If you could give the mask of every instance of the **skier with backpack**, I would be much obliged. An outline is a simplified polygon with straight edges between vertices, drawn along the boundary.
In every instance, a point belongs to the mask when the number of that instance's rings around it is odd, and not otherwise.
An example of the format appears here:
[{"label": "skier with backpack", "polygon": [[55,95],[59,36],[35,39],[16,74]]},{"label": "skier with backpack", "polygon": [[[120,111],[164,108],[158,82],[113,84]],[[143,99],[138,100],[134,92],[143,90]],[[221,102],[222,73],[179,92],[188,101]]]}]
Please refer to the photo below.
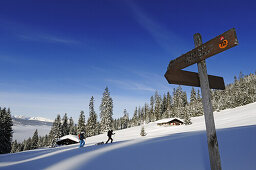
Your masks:
[{"label": "skier with backpack", "polygon": [[107,134],[108,138],[107,142],[105,143],[106,145],[109,141],[110,139],[112,144],[113,141],[112,136],[113,135],[116,133],[113,133],[113,130],[109,130]]},{"label": "skier with backpack", "polygon": [[83,147],[85,144],[85,140],[84,142],[85,136],[84,132],[81,132],[78,136],[80,140],[80,144],[79,148]]}]

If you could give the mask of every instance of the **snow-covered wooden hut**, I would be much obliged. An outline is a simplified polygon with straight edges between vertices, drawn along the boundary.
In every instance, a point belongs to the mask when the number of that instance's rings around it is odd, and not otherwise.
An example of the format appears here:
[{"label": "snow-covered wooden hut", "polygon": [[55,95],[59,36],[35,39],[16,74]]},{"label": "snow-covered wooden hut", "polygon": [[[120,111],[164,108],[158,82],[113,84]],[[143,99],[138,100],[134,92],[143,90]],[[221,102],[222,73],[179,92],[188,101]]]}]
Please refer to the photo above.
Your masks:
[{"label": "snow-covered wooden hut", "polygon": [[168,118],[170,119],[165,119],[157,121],[157,125],[162,126],[169,126],[182,125],[183,123],[183,121],[181,119],[177,118]]},{"label": "snow-covered wooden hut", "polygon": [[67,135],[62,137],[58,140],[56,141],[57,145],[68,145],[73,144],[81,142],[80,141],[77,136],[73,135]]}]

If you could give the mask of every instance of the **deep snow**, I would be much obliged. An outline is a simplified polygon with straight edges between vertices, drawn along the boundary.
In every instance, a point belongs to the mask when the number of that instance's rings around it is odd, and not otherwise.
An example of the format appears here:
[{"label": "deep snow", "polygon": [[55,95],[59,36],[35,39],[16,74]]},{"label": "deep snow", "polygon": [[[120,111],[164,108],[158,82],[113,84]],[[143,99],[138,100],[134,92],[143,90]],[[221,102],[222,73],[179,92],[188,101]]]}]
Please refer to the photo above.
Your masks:
[{"label": "deep snow", "polygon": [[[104,145],[95,145],[95,143],[107,140],[106,134],[99,135],[86,139],[86,143],[85,147],[79,149],[77,144],[73,145],[55,148],[50,148],[40,149],[18,153],[0,155],[0,168],[7,169],[80,169],[98,170],[100,169],[123,170],[140,170],[144,169],[151,170],[163,170],[167,169],[184,170],[188,169],[205,170],[210,169],[204,120],[204,116],[192,118],[193,124],[188,126],[183,125],[174,127],[158,127],[155,122],[151,123],[145,125],[145,130],[148,135],[144,137],[139,136],[141,127],[135,127],[115,132],[114,139],[115,143]],[[245,106],[214,113],[221,158],[223,170],[242,170],[240,169],[252,170],[256,170],[256,163],[255,159],[256,155],[256,102]]]}]

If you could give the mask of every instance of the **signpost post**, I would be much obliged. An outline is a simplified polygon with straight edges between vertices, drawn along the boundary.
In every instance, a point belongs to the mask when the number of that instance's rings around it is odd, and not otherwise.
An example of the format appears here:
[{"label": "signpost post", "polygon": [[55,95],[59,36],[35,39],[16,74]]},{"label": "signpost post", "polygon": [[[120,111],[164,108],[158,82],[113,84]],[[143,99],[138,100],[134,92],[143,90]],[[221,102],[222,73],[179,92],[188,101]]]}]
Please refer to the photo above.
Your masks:
[{"label": "signpost post", "polygon": [[[202,98],[205,120],[207,136],[208,147],[211,169],[214,170],[221,170],[221,163],[216,132],[213,114],[213,110],[211,100],[210,92],[210,88],[215,89],[225,89],[224,81],[222,77],[207,75],[207,70],[205,60],[206,59],[214,55],[224,51],[237,45],[238,41],[236,35],[235,28],[228,31],[203,44],[202,43],[202,39],[200,34],[198,33],[194,35],[194,40],[195,48],[187,53],[171,61],[165,74],[166,79],[170,84],[174,84],[187,85],[192,86],[201,87]],[[191,65],[197,63],[198,69],[199,74],[191,72],[180,70]]]}]

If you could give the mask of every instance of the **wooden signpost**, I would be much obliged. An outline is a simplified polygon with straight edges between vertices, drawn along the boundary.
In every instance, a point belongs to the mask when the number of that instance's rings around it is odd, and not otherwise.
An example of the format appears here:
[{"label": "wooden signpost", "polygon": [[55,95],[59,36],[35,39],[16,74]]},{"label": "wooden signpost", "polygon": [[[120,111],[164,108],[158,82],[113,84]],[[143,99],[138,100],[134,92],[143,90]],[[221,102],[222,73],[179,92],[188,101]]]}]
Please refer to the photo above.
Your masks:
[{"label": "wooden signpost", "polygon": [[[212,76],[207,74],[207,70],[205,60],[206,59],[214,55],[224,51],[237,45],[238,41],[236,35],[235,29],[233,28],[222,34],[203,44],[202,43],[202,39],[200,34],[198,33],[194,35],[194,40],[195,48],[187,53],[173,60],[169,63],[167,71],[165,74],[167,81],[171,84],[176,84],[192,86],[201,87],[203,108],[204,110],[205,121],[207,134],[207,138],[209,155],[211,168],[213,170],[221,170],[221,163],[216,132],[213,114],[213,110],[211,100],[210,92],[210,88],[215,89],[225,89],[224,81],[222,77]],[[198,69],[199,74],[191,72],[180,70],[196,63],[197,63]]]},{"label": "wooden signpost", "polygon": [[[167,80],[170,84],[176,84],[193,86],[200,87],[200,83],[199,78],[197,73],[190,72],[181,70],[182,69],[189,66],[202,61],[214,55],[224,51],[237,45],[238,41],[236,35],[235,29],[233,28],[222,34],[203,44],[201,44],[192,50],[171,61],[169,64],[167,71],[165,74],[165,76]],[[219,89],[224,90],[225,88],[224,81],[222,77],[212,76],[209,75],[208,77],[211,89]]]}]

